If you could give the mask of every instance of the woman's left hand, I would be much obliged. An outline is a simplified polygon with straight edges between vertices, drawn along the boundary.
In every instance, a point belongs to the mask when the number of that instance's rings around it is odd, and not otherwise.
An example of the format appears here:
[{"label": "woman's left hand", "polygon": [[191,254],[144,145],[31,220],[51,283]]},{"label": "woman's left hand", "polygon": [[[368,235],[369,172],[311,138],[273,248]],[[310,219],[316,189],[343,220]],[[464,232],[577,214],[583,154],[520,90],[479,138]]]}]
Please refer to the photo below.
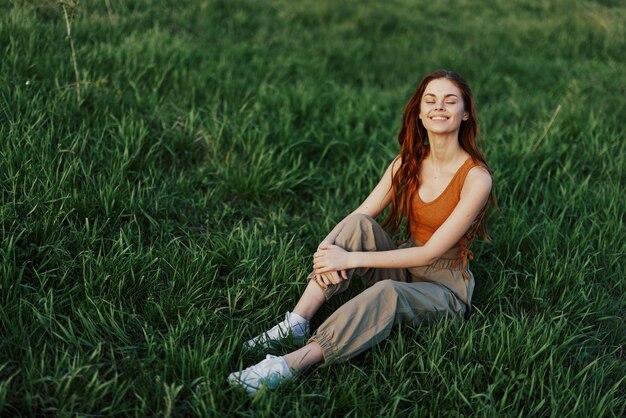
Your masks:
[{"label": "woman's left hand", "polygon": [[350,264],[350,253],[339,246],[333,245],[320,245],[314,255],[314,270],[316,274],[319,274],[331,271],[340,271],[352,268]]}]

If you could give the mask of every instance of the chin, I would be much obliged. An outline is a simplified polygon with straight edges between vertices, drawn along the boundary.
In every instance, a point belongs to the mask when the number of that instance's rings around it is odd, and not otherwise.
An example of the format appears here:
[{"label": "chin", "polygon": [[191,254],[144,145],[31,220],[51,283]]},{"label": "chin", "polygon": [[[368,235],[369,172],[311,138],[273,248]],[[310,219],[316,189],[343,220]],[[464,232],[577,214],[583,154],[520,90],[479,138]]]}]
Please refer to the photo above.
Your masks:
[{"label": "chin", "polygon": [[454,129],[444,128],[440,128],[430,129],[426,127],[427,132],[434,134],[439,135],[458,133],[459,132],[459,128]]}]

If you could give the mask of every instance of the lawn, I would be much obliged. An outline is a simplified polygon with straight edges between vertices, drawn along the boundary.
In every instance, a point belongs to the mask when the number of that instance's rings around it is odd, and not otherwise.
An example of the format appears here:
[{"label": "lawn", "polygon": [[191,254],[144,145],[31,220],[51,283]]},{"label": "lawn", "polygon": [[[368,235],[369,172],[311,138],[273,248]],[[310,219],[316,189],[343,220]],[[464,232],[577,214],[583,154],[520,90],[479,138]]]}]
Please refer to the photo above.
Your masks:
[{"label": "lawn", "polygon": [[[280,0],[84,0],[76,6],[52,0],[0,1],[0,416],[529,416],[622,417],[626,412],[626,227],[626,149],[624,133],[626,70],[626,6],[619,0],[298,1]],[[252,397],[226,384],[227,373],[261,360],[265,353],[245,351],[241,343],[281,320],[303,291],[315,248],[331,228],[365,198],[399,150],[397,139],[403,109],[424,74],[442,67],[458,71],[468,80],[477,101],[482,143],[493,173],[499,209],[489,217],[493,243],[476,242],[471,267],[477,282],[473,314],[467,321],[397,328],[388,340],[346,363],[311,369],[281,388]],[[360,288],[356,287],[324,305],[312,323],[313,329]]]}]

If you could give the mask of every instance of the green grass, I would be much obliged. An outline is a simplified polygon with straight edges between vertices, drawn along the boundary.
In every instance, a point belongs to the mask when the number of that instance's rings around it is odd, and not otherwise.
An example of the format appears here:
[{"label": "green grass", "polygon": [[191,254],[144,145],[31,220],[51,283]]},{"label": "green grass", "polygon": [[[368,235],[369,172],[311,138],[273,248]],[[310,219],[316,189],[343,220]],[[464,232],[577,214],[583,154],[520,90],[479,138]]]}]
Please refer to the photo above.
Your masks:
[{"label": "green grass", "polygon": [[[111,19],[104,1],[82,1],[72,28],[83,95],[77,104],[70,48],[60,7],[52,0],[0,2],[0,415],[263,416],[623,416],[626,411],[624,236],[626,147],[623,133],[626,33],[626,7],[619,1],[518,0],[460,1],[188,1],[111,0]],[[366,196],[398,150],[397,138],[403,107],[423,75],[438,68],[451,68],[466,76],[475,93],[486,156],[492,167],[500,209],[491,219],[492,244],[477,243],[472,269],[477,279],[473,316],[463,324],[445,323],[417,328],[399,327],[387,341],[347,363],[313,369],[276,391],[251,398],[224,385],[228,372],[259,360],[263,353],[245,353],[241,342],[272,325],[294,304],[304,285],[314,248],[330,229]],[[325,304],[312,324],[316,326],[354,292]],[[557,107],[561,109],[544,137],[540,139]]]}]

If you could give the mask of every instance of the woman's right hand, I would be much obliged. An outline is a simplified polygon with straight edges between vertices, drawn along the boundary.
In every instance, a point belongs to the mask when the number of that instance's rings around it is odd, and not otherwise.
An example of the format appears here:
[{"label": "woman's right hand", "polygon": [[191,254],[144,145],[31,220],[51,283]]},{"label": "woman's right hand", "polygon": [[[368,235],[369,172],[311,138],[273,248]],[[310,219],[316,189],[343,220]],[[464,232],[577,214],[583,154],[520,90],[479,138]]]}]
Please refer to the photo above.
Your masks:
[{"label": "woman's right hand", "polygon": [[[320,274],[316,274],[315,277],[316,281],[324,288],[326,288],[330,285],[335,285],[341,283],[342,280],[346,280],[348,279],[346,271],[342,270],[343,271],[332,271]],[[329,245],[334,245],[334,242],[323,240],[318,246],[318,251],[322,246]]]},{"label": "woman's right hand", "polygon": [[345,270],[343,271],[332,271],[320,274],[316,274],[315,277],[316,281],[324,288],[326,288],[330,285],[334,285],[338,284],[343,280],[347,280],[347,275]]}]

